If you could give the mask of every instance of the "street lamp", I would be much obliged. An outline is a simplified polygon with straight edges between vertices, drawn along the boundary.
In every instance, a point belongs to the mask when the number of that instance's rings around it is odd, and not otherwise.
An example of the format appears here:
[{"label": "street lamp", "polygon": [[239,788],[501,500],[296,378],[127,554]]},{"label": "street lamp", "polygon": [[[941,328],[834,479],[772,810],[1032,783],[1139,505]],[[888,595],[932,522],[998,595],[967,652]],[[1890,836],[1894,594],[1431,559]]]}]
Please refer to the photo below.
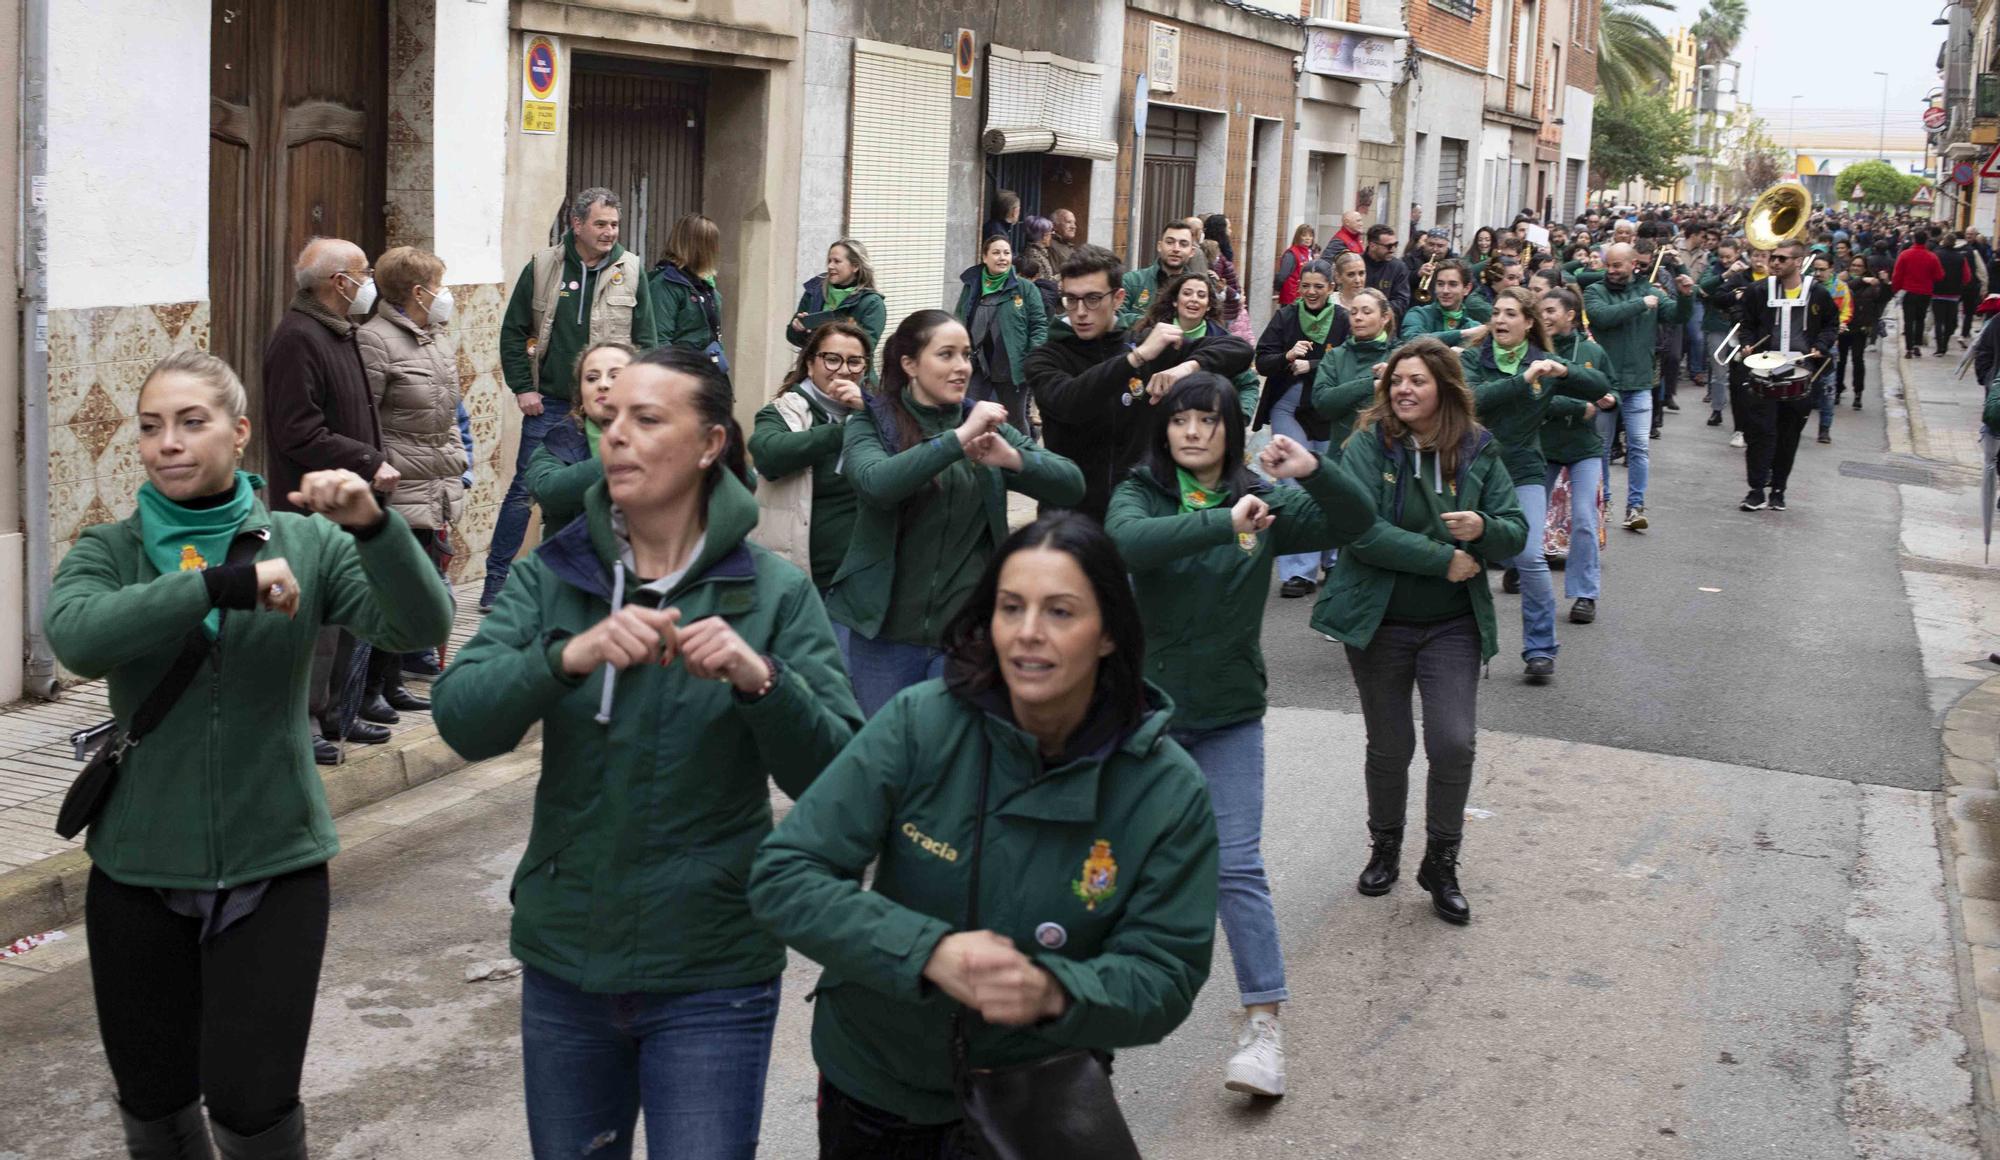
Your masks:
[{"label": "street lamp", "polygon": [[1882,93],[1881,116],[1878,132],[1878,160],[1886,160],[1886,113],[1889,79],[1888,73],[1881,70],[1872,70],[1877,75],[1882,77]]},{"label": "street lamp", "polygon": [[1958,5],[1961,0],[1949,0],[1940,11],[1939,15],[1930,23],[1934,26],[1948,26],[1950,21],[1945,14]]}]

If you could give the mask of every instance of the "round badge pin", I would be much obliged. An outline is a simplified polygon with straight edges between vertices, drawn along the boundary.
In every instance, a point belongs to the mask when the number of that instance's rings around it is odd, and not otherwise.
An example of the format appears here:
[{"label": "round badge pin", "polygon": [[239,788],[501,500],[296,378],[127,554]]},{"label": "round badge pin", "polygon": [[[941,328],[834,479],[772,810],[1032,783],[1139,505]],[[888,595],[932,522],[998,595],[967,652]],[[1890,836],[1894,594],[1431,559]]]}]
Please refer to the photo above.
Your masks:
[{"label": "round badge pin", "polygon": [[1067,941],[1067,933],[1064,927],[1054,922],[1044,922],[1037,927],[1035,933],[1036,942],[1047,949],[1056,950],[1064,946]]}]

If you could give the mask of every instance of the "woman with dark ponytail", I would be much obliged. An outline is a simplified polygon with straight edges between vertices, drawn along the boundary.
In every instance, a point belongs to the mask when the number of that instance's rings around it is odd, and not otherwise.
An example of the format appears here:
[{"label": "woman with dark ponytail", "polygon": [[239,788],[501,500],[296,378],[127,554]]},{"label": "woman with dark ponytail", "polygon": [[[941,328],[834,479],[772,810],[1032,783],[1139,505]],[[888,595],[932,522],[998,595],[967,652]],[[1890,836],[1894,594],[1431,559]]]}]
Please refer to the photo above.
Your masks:
[{"label": "woman with dark ponytail", "polygon": [[529,842],[513,881],[512,953],[524,963],[522,1035],[530,1139],[535,1157],[579,1156],[607,1131],[626,1142],[643,1107],[649,1139],[671,1139],[689,1155],[747,1157],[754,1154],[785,949],[752,920],[744,889],[755,850],[772,825],[767,778],[795,799],[846,744],[860,722],[822,604],[804,571],[746,539],[757,518],[729,383],[703,353],[662,347],[623,368],[605,400],[599,448],[605,478],[584,493],[584,514],[519,562],[493,610],[435,687],[434,716],[447,743],[474,761],[512,750],[532,723],[543,724],[543,758]]},{"label": "woman with dark ponytail", "polygon": [[832,618],[850,629],[847,664],[862,711],[870,717],[902,689],[942,674],[940,633],[977,585],[988,561],[1008,534],[1006,491],[1015,490],[1054,507],[1076,505],[1084,496],[1083,474],[1073,461],[1034,445],[1008,422],[1004,405],[966,399],[972,368],[971,341],[965,326],[943,310],[924,310],[905,318],[883,348],[881,387],[844,433],[844,471],[858,501],[853,535],[826,602]]}]

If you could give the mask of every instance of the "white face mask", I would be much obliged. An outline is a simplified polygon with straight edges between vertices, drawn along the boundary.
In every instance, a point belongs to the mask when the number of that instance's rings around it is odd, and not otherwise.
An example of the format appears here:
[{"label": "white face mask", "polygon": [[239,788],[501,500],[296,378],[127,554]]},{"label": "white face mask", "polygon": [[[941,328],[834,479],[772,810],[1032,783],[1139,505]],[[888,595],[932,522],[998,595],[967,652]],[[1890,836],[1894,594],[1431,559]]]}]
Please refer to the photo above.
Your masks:
[{"label": "white face mask", "polygon": [[452,316],[455,303],[449,288],[445,286],[432,296],[427,308],[428,321],[433,326],[448,324]]},{"label": "white face mask", "polygon": [[[350,316],[364,316],[372,310],[377,298],[377,289],[374,281],[372,277],[360,282],[354,297],[350,300],[347,311]],[[353,276],[343,273],[340,276],[351,282],[355,281]]]}]

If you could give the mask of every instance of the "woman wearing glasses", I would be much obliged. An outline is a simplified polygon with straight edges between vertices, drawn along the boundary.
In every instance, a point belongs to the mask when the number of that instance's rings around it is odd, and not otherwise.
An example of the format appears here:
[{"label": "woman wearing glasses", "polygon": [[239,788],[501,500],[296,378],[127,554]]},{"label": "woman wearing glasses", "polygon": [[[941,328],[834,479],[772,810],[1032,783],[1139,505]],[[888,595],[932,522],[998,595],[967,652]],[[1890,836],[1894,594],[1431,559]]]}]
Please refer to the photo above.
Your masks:
[{"label": "woman wearing glasses", "polygon": [[[861,385],[872,364],[872,344],[866,331],[855,321],[841,318],[815,328],[774,398],[756,414],[748,447],[761,481],[756,494],[761,512],[754,540],[809,572],[823,596],[848,549],[855,521],[856,501],[852,486],[840,471],[846,422],[866,405]],[[835,630],[845,655],[846,628],[836,623]]]}]

